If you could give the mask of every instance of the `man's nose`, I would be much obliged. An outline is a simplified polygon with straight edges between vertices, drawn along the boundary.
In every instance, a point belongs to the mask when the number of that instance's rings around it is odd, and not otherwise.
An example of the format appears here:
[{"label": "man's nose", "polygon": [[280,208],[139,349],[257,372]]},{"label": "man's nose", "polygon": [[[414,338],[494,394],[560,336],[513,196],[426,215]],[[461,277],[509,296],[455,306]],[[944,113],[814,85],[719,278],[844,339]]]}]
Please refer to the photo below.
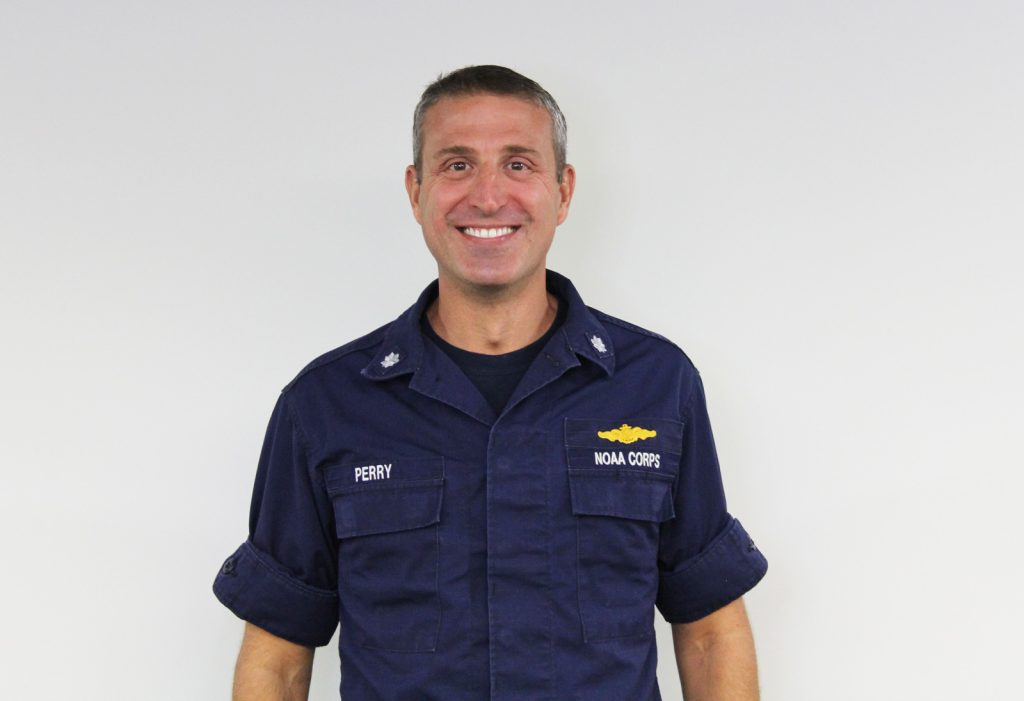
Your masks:
[{"label": "man's nose", "polygon": [[497,167],[481,167],[473,181],[469,198],[469,203],[481,211],[487,213],[495,212],[505,204],[507,195],[506,185],[503,175]]}]

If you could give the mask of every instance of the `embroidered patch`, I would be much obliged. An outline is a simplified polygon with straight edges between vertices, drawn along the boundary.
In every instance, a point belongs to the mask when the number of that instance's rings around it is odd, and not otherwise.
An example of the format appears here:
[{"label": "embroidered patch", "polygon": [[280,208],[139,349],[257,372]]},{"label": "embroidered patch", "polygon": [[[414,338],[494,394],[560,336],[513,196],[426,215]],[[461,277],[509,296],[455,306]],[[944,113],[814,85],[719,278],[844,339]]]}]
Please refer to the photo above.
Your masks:
[{"label": "embroidered patch", "polygon": [[590,341],[594,348],[600,353],[606,353],[607,349],[602,340],[599,336],[595,335],[590,337]]},{"label": "embroidered patch", "polygon": [[629,444],[651,438],[657,436],[657,431],[628,425],[624,423],[620,427],[609,430],[597,432],[598,437],[613,442],[619,442],[625,444]]},{"label": "embroidered patch", "polygon": [[[565,417],[565,430],[566,461],[570,476],[592,471],[599,476],[631,476],[641,479],[655,475],[672,477],[678,474],[682,447],[683,423],[672,419],[637,415],[620,415],[601,419]],[[625,417],[636,423],[624,423]]]},{"label": "embroidered patch", "polygon": [[400,355],[397,353],[391,352],[381,361],[380,365],[385,368],[388,368],[394,365],[400,361]]}]

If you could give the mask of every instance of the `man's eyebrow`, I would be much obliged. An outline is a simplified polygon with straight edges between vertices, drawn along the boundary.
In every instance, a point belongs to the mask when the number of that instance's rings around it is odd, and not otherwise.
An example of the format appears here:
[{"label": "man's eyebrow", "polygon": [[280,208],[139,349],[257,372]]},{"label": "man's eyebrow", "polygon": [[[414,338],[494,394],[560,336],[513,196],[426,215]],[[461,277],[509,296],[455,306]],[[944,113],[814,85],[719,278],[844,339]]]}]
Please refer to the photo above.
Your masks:
[{"label": "man's eyebrow", "polygon": [[505,148],[504,151],[511,154],[524,154],[535,155],[539,153],[536,149],[529,148],[524,146],[510,145]]},{"label": "man's eyebrow", "polygon": [[438,158],[451,155],[462,156],[468,156],[475,155],[476,151],[470,147],[464,146],[456,145],[443,148],[434,153],[434,158]]},{"label": "man's eyebrow", "polygon": [[[434,154],[434,158],[439,158],[447,156],[472,156],[477,154],[476,150],[467,146],[455,145],[440,149]],[[510,145],[503,148],[504,153],[516,155],[537,155],[539,152],[535,149],[524,146],[516,145]]]}]

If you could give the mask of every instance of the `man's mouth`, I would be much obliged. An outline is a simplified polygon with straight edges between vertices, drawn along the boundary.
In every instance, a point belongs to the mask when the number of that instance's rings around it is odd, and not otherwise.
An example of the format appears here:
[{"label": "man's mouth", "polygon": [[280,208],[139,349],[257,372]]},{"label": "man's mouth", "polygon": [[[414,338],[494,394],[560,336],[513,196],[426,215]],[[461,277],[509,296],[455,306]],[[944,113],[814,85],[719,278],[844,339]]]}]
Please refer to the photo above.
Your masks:
[{"label": "man's mouth", "polygon": [[510,234],[518,230],[521,227],[517,226],[509,226],[489,228],[467,227],[455,227],[461,232],[475,238],[493,238]]}]

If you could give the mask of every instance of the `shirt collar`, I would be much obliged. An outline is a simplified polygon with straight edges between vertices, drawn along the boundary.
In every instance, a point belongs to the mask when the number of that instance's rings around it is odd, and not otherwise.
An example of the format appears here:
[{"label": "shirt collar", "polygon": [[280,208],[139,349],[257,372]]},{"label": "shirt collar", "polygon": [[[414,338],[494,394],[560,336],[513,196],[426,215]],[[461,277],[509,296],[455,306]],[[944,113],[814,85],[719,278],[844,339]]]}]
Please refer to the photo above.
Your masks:
[{"label": "shirt collar", "polygon": [[[369,379],[382,380],[418,371],[423,362],[424,344],[420,324],[422,314],[438,295],[438,282],[435,278],[421,293],[416,302],[387,327],[382,343],[373,358],[360,373]],[[546,270],[546,287],[567,305],[567,313],[561,333],[573,353],[598,365],[610,376],[614,371],[614,348],[610,336],[604,326],[585,304],[569,279],[551,270]]]}]

